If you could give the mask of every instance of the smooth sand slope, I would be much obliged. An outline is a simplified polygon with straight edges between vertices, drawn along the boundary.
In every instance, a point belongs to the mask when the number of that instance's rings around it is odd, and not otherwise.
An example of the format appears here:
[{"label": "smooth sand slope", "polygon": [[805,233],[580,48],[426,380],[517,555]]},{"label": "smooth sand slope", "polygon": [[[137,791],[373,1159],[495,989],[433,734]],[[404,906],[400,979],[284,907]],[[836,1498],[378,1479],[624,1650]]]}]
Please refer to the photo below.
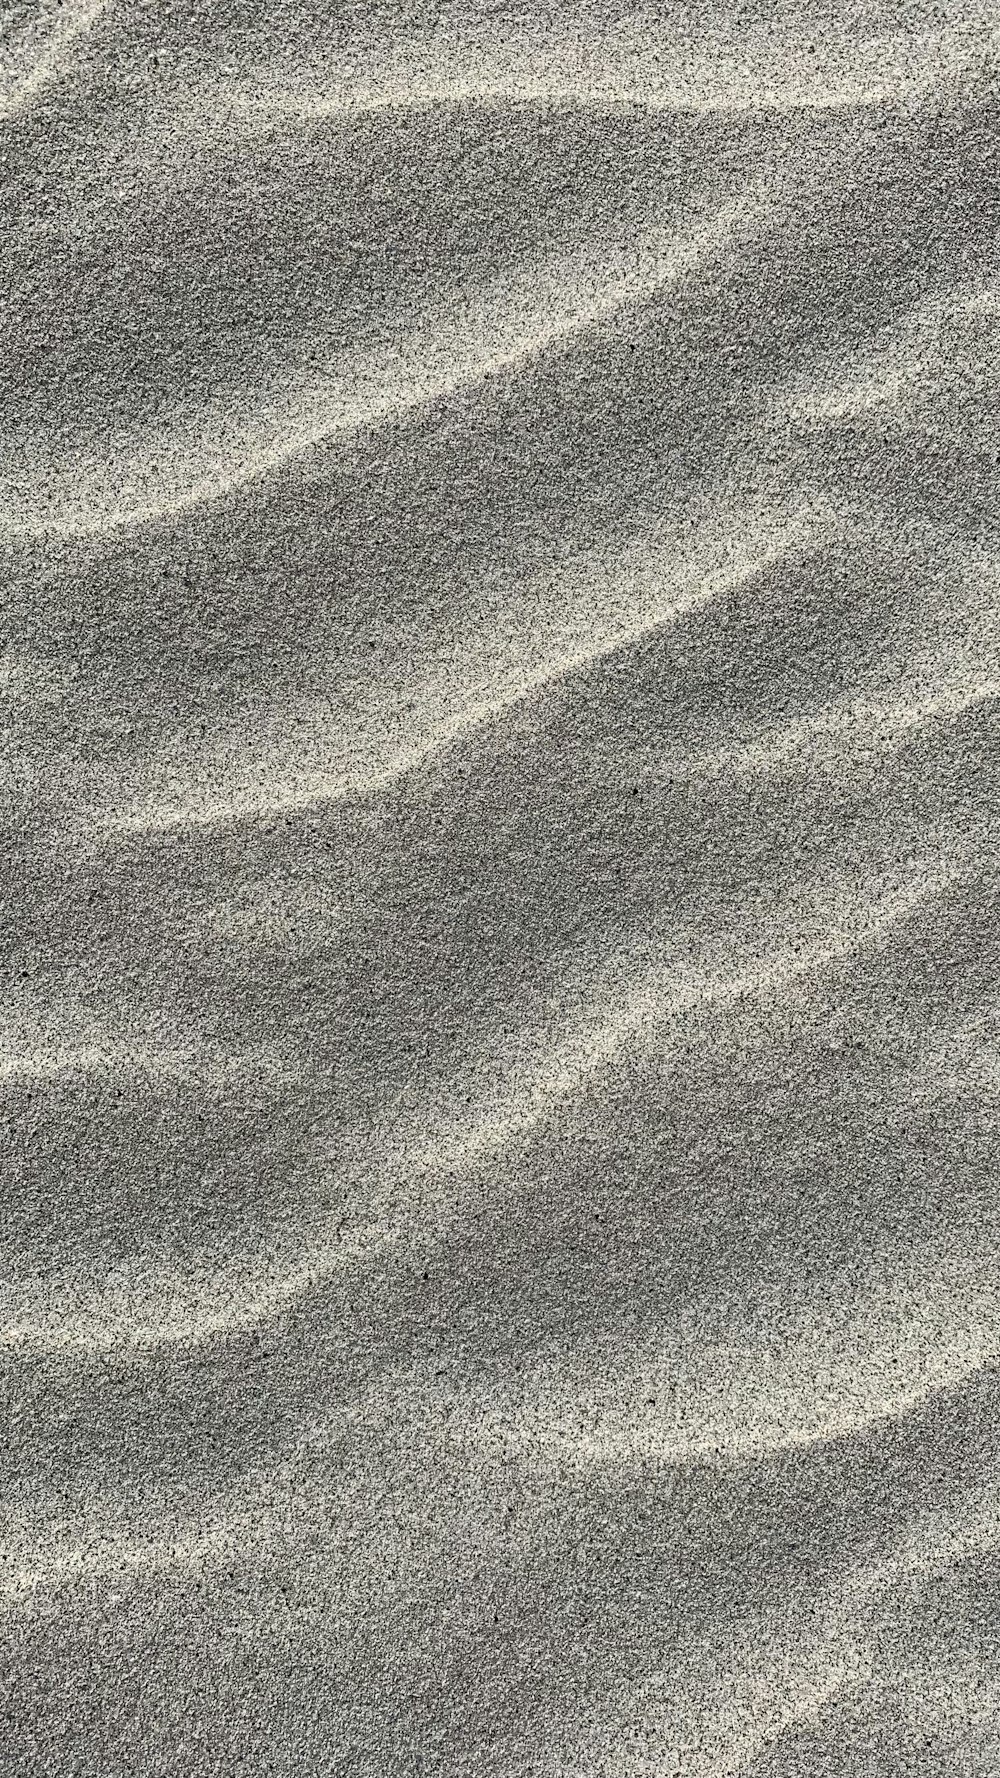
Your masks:
[{"label": "smooth sand slope", "polygon": [[3,14],[0,86],[0,489],[3,914],[0,1548],[0,1766],[12,1778],[467,1775],[485,1778],[994,1778],[1000,1767],[1000,1142],[1000,526],[1000,30],[986,5],[614,7],[20,0]]}]

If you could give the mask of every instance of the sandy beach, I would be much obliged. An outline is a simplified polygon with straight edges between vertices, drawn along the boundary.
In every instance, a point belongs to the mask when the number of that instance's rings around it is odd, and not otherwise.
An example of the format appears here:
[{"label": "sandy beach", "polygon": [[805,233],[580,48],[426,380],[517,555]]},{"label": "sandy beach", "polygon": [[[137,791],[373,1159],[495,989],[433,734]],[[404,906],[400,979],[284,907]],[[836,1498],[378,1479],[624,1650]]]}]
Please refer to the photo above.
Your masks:
[{"label": "sandy beach", "polygon": [[21,1778],[995,1778],[1000,1768],[1000,518],[1000,18],[987,4],[509,5],[422,0],[16,0],[0,18],[0,636],[3,1019],[0,1025],[0,1767]]}]

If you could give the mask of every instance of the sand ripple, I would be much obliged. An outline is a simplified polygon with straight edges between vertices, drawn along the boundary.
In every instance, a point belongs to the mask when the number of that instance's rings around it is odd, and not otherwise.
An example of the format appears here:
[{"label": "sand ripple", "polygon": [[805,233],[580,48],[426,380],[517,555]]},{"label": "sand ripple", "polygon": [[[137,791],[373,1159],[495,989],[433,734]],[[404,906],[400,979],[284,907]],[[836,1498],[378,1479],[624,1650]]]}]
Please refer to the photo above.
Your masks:
[{"label": "sand ripple", "polygon": [[739,9],[509,8],[220,0],[211,9],[21,0],[4,20],[0,78],[0,493],[3,914],[0,1633],[10,1774],[443,1773],[785,1778],[995,1772],[997,1740],[1000,976],[1000,534],[997,529],[998,35],[987,5]]}]

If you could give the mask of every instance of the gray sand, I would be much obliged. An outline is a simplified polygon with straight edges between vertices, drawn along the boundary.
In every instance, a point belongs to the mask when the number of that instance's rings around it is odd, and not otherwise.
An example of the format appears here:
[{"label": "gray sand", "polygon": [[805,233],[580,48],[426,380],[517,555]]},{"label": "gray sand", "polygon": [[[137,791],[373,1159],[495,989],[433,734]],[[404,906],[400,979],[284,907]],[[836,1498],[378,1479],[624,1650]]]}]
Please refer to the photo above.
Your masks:
[{"label": "gray sand", "polygon": [[6,10],[0,77],[0,492],[3,900],[0,1700],[4,1778],[465,1774],[479,1778],[997,1778],[1000,1751],[998,711],[1000,684],[1000,34],[986,5],[547,6],[22,0]]}]

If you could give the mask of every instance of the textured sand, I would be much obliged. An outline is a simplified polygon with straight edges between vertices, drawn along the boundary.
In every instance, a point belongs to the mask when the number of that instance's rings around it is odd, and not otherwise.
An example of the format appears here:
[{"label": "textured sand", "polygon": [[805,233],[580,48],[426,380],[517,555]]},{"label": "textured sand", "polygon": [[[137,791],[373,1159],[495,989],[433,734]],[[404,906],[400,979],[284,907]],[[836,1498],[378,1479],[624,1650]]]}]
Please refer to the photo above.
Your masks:
[{"label": "textured sand", "polygon": [[1000,520],[1000,21],[986,4],[511,7],[276,0],[21,0],[4,10],[0,82],[0,498],[3,895],[0,1762],[5,1778],[464,1774],[492,1778],[991,1778],[1000,1772],[1000,1143]]}]

